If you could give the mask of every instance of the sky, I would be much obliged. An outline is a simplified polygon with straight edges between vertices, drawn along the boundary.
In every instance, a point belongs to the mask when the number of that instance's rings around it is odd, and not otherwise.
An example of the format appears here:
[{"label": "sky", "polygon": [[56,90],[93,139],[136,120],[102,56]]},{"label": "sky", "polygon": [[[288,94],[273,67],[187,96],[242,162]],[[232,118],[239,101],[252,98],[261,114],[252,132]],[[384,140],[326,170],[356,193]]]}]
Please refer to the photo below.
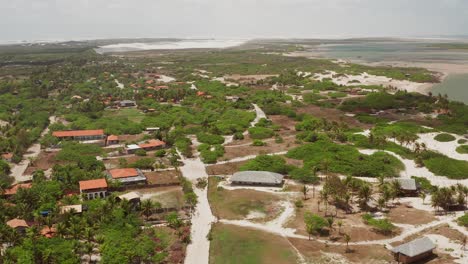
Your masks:
[{"label": "sky", "polygon": [[188,38],[204,37],[209,38],[285,38],[368,37],[401,36],[412,37],[459,35],[468,35],[468,0],[0,0],[0,41],[31,40],[61,40],[107,38],[169,37]]}]

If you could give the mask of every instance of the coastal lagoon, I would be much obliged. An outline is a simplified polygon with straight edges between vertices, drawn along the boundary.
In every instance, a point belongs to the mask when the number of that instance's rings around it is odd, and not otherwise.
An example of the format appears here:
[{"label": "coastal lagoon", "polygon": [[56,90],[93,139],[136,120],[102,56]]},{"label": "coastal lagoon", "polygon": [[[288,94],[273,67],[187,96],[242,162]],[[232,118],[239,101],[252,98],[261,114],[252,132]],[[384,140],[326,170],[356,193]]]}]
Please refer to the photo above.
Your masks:
[{"label": "coastal lagoon", "polygon": [[238,46],[245,43],[248,40],[232,39],[180,39],[180,40],[149,42],[121,43],[113,44],[109,45],[101,46],[95,49],[97,53],[122,52],[138,51],[147,50],[168,50],[191,49],[196,49],[219,48],[226,48]]},{"label": "coastal lagoon", "polygon": [[[460,67],[468,68],[468,49],[450,49],[444,48],[444,40],[424,40],[406,41],[390,40],[386,41],[358,40],[352,41],[332,41],[306,47],[306,52],[300,52],[302,54],[325,58],[340,59],[357,63],[361,63],[375,65],[393,65],[426,67],[423,65],[451,65],[455,68]],[[442,83],[434,85],[432,92],[436,95],[437,93],[446,94],[451,100],[460,101],[468,104],[468,71],[463,71],[467,73],[463,73],[453,74],[449,72],[443,72],[449,76],[443,80]],[[458,41],[466,44],[466,39]]]},{"label": "coastal lagoon", "polygon": [[440,93],[441,95],[447,94],[450,100],[463,102],[468,105],[468,74],[458,74],[456,75],[449,75],[441,84],[437,84],[433,87],[432,92],[435,96]]}]

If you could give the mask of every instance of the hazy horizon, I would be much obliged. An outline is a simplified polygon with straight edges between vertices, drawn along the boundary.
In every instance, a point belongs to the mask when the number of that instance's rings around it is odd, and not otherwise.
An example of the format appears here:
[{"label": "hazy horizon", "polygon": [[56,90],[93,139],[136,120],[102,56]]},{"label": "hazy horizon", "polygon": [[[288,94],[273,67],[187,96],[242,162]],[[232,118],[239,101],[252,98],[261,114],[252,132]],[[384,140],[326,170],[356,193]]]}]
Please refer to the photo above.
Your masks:
[{"label": "hazy horizon", "polygon": [[415,0],[411,1],[399,0],[390,1],[378,0],[213,0],[173,0],[169,1],[147,0],[130,1],[126,0],[45,0],[41,1],[25,0],[6,1],[0,0],[0,26],[2,27],[1,42],[16,41],[105,39],[124,38],[209,38],[224,39],[281,38],[339,38],[362,37],[442,37],[468,35],[468,1],[458,0]]}]

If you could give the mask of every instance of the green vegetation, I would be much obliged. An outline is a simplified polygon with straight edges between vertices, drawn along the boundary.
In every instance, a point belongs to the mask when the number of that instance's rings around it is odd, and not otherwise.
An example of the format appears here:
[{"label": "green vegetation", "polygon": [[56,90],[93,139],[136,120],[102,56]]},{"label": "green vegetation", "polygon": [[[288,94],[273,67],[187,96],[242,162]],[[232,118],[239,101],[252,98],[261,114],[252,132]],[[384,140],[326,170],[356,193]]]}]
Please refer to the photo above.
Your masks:
[{"label": "green vegetation", "polygon": [[398,176],[400,170],[403,169],[403,164],[396,158],[384,152],[377,152],[372,155],[365,155],[360,153],[355,147],[347,145],[340,145],[327,140],[319,140],[319,141],[301,146],[291,150],[287,153],[287,157],[304,161],[304,167],[309,169],[315,168],[327,172],[341,173],[347,175],[365,177],[393,177]]},{"label": "green vegetation", "polygon": [[213,146],[203,143],[198,147],[198,151],[199,151],[201,156],[204,163],[216,163],[216,162],[218,158],[223,156],[225,152],[224,147],[224,146],[218,144]]},{"label": "green vegetation", "polygon": [[458,146],[456,149],[457,152],[461,154],[468,154],[468,145],[460,145],[462,146]]},{"label": "green vegetation", "polygon": [[210,249],[210,264],[254,264],[259,263],[282,264],[296,263],[296,254],[290,246],[287,240],[278,236],[257,230],[222,224],[214,224],[210,233],[211,240]]},{"label": "green vegetation", "polygon": [[255,158],[249,161],[245,164],[240,167],[240,171],[267,171],[274,172],[282,174],[286,174],[290,171],[292,167],[286,164],[286,162],[284,158],[280,156],[266,155],[260,155]]},{"label": "green vegetation", "polygon": [[273,137],[275,133],[274,132],[273,130],[268,128],[262,127],[253,127],[248,129],[250,136],[253,139],[264,139]]},{"label": "green vegetation", "polygon": [[437,135],[433,138],[436,140],[440,142],[450,142],[455,140],[456,139],[453,135],[445,133],[442,133]]},{"label": "green vegetation", "polygon": [[437,175],[442,175],[452,179],[464,179],[468,178],[468,176],[466,173],[468,170],[468,161],[452,159],[448,157],[438,153],[426,151],[422,153],[422,157],[424,165],[432,172]]},{"label": "green vegetation", "polygon": [[373,216],[369,214],[365,214],[361,216],[366,224],[371,226],[378,232],[387,235],[392,233],[396,228],[396,226],[391,223],[388,219],[376,219],[372,217]]},{"label": "green vegetation", "polygon": [[422,177],[412,176],[411,178],[415,179],[416,182],[420,185],[422,190],[425,192],[430,193],[434,192],[437,188],[436,186],[432,185],[430,181],[426,178]]},{"label": "green vegetation", "polygon": [[219,135],[215,135],[206,133],[198,133],[197,136],[198,141],[204,143],[211,145],[221,144],[224,143],[224,139],[223,137]]},{"label": "green vegetation", "polygon": [[468,214],[464,214],[464,215],[458,218],[457,221],[459,225],[466,227],[468,227]]}]

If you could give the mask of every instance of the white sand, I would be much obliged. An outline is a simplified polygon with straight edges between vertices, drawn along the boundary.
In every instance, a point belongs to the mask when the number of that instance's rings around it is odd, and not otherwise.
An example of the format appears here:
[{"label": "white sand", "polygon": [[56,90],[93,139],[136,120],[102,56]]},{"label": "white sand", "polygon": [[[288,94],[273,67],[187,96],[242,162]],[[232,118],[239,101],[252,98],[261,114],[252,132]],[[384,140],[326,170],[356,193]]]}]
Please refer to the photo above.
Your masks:
[{"label": "white sand", "polygon": [[[187,247],[186,257],[184,263],[187,264],[192,264],[209,263],[209,253],[210,241],[206,238],[211,229],[211,225],[215,220],[210,207],[207,196],[207,188],[199,189],[201,188],[193,188],[198,197],[198,201],[195,212],[192,216],[191,236],[192,242]],[[181,159],[185,166],[179,167],[184,177],[195,183],[198,178],[208,177],[203,163],[199,158],[194,159]]]},{"label": "white sand", "polygon": [[[390,154],[394,156],[400,160],[405,166],[404,170],[400,172],[400,177],[405,178],[409,178],[412,176],[422,177],[426,178],[431,181],[431,184],[436,186],[443,187],[448,187],[459,183],[463,184],[468,185],[468,179],[460,180],[455,180],[446,178],[448,177],[440,176],[436,175],[431,172],[425,167],[418,167],[413,160],[405,159],[395,153],[388,151],[383,151]],[[358,151],[364,154],[370,155],[381,150],[373,149],[361,149]]]},{"label": "white sand", "polygon": [[[41,151],[41,147],[39,143],[35,143],[27,149],[26,153],[23,156],[23,158],[21,162],[12,166],[10,176],[14,177],[15,178],[14,183],[28,181],[32,179],[32,175],[23,175],[30,163],[29,157],[30,158],[35,158],[39,155]],[[41,136],[42,137],[46,135],[49,131],[49,127],[51,123],[52,124],[56,123],[57,119],[55,116],[50,116],[49,119],[49,126],[48,126],[42,131]]]},{"label": "white sand", "polygon": [[167,83],[177,80],[174,78],[169,76],[161,75],[160,74],[160,78],[157,80],[160,82]]},{"label": "white sand", "polygon": [[226,48],[242,45],[249,40],[243,39],[185,39],[187,40],[173,41],[164,41],[149,43],[123,43],[101,46],[95,51],[101,54],[108,52],[125,52],[130,51],[153,50],[167,50],[190,49]]},{"label": "white sand", "polygon": [[465,264],[468,263],[468,252],[467,250],[463,250],[463,246],[462,244],[455,241],[452,241],[446,237],[441,235],[435,234],[429,234],[425,236],[432,240],[437,247],[437,250],[442,253],[448,254],[454,258],[455,258],[455,263]]},{"label": "white sand", "polygon": [[[456,149],[459,146],[464,144],[458,144],[457,140],[465,138],[455,134],[450,134],[457,138],[453,141],[449,142],[439,142],[433,138],[440,133],[436,132],[437,133],[430,133],[418,134],[419,138],[417,141],[419,144],[424,143],[427,149],[435,151],[453,159],[464,160],[468,161],[468,154],[462,154],[457,152]],[[414,148],[414,145],[409,145],[413,148]]]},{"label": "white sand", "polygon": [[[371,85],[381,85],[385,87],[394,87],[399,90],[405,90],[409,92],[415,92],[424,93],[434,84],[428,83],[418,83],[405,80],[397,80],[383,76],[371,75],[365,72],[360,75],[345,75],[335,78],[332,76],[338,74],[333,71],[328,71],[327,73],[321,74],[320,73],[313,75],[312,79],[321,81],[325,78],[330,78],[335,84],[339,85],[348,86]],[[356,81],[358,82],[351,82]]]},{"label": "white sand", "polygon": [[116,79],[114,80],[117,85],[118,88],[123,89],[124,89],[125,85],[124,87],[124,84],[121,83]]}]

